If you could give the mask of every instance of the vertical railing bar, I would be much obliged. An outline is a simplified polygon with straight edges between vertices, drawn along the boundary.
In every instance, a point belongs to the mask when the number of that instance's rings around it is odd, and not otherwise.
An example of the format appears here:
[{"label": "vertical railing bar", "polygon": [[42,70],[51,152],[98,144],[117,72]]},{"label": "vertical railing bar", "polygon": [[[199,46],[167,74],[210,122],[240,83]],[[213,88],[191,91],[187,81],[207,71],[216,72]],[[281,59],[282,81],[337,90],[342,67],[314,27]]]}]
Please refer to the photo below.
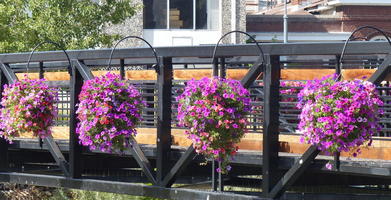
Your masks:
[{"label": "vertical railing bar", "polygon": [[223,190],[224,192],[224,182],[223,178],[224,176],[221,171],[221,166],[222,168],[221,163],[221,161],[218,162],[218,168],[219,166],[220,170],[218,173],[218,191],[222,192]]},{"label": "vertical railing bar", "polygon": [[157,156],[156,161],[157,173],[157,177],[156,177],[158,185],[164,186],[163,180],[170,170],[171,138],[171,133],[172,95],[172,86],[173,74],[172,57],[160,57],[159,59],[160,65],[159,63],[158,84],[158,104],[157,137]]},{"label": "vertical railing bar", "polygon": [[[338,61],[342,60],[341,59],[341,55],[336,55],[336,72],[338,79],[338,80],[342,80],[343,79],[342,74],[342,67],[343,63]],[[339,170],[340,166],[340,153],[338,152],[334,154],[334,168],[335,170]]]},{"label": "vertical railing bar", "polygon": [[226,65],[225,58],[223,57],[221,58],[220,59],[220,65],[219,76],[222,78],[226,78]]},{"label": "vertical railing bar", "polygon": [[80,73],[76,68],[73,61],[72,66],[71,86],[71,90],[70,94],[71,96],[70,111],[70,121],[69,125],[70,129],[69,136],[69,154],[70,178],[80,178],[82,174],[82,148],[79,143],[78,138],[76,134],[77,119],[76,110],[76,106],[79,102],[78,96],[80,94],[83,83],[83,78]]},{"label": "vertical railing bar", "polygon": [[278,167],[279,129],[279,85],[281,73],[280,70],[280,56],[272,56],[268,55],[270,56],[266,56],[267,64],[264,70],[264,108],[263,143],[263,154],[262,181],[262,187],[263,195],[267,197],[269,193],[277,182],[278,181],[277,172]]},{"label": "vertical railing bar", "polygon": [[[39,79],[43,79],[44,78],[44,74],[43,63],[41,60],[39,63]],[[43,141],[42,138],[39,137],[39,145],[42,149],[43,145]]]},{"label": "vertical railing bar", "polygon": [[211,164],[212,163],[211,169],[212,167],[212,191],[217,191],[218,187],[218,179],[216,171],[218,165],[217,162],[218,161],[212,160]]},{"label": "vertical railing bar", "polygon": [[44,71],[43,66],[44,68],[42,60],[40,63],[39,61],[39,79],[43,79],[44,77]]},{"label": "vertical railing bar", "polygon": [[123,81],[125,78],[125,64],[124,59],[120,59],[120,76]]},{"label": "vertical railing bar", "polygon": [[341,70],[342,65],[343,64],[339,62],[339,61],[341,57],[341,55],[336,55],[336,67],[335,65],[336,72],[334,72],[338,75],[338,79],[341,80],[342,68]]},{"label": "vertical railing bar", "polygon": [[213,58],[213,62],[212,75],[213,77],[217,77],[219,75],[218,72],[218,58]]},{"label": "vertical railing bar", "polygon": [[336,152],[334,155],[334,167],[333,165],[334,169],[334,170],[339,171],[340,167],[340,152]]},{"label": "vertical railing bar", "polygon": [[[0,168],[3,172],[4,169],[4,171],[8,169],[8,143],[5,139],[0,137]],[[2,99],[2,96],[4,85],[8,83],[7,79],[3,71],[1,69],[0,71],[0,92],[0,99]]]},{"label": "vertical railing bar", "polygon": [[[217,182],[218,180],[218,185],[217,187],[218,191],[222,192],[224,189],[224,183],[223,176],[221,172],[221,161],[218,161],[218,168],[220,169],[218,173]],[[222,57],[220,59],[219,73],[219,77],[225,79],[226,77],[226,64],[225,59],[226,58]]]}]

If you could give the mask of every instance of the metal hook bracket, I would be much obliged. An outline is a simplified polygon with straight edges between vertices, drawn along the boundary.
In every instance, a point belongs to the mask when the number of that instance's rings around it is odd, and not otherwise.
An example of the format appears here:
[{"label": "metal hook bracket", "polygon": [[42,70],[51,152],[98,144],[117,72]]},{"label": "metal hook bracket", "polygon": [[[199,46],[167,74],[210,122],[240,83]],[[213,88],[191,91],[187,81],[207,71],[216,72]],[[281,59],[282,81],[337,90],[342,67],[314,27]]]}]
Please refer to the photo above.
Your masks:
[{"label": "metal hook bracket", "polygon": [[[342,69],[343,61],[348,43],[354,39],[354,37],[353,37],[355,33],[363,29],[371,29],[376,31],[377,32],[382,34],[386,39],[390,45],[391,47],[391,41],[388,35],[382,30],[376,27],[372,26],[363,26],[354,30],[346,41],[343,47],[341,55],[339,61],[339,69],[337,70],[341,71]],[[365,36],[364,38],[366,38]]]},{"label": "metal hook bracket", "polygon": [[221,37],[220,38],[214,48],[214,50],[212,56],[212,65],[213,63],[216,55],[217,49],[218,48],[220,43],[226,36],[231,34],[234,33],[238,33],[246,35],[255,43],[260,52],[260,56],[262,56],[262,63],[264,63],[265,59],[265,55],[262,49],[259,44],[254,37],[249,34],[246,32],[235,30],[233,31],[231,31],[225,34]]},{"label": "metal hook bracket", "polygon": [[33,49],[29,56],[26,67],[27,69],[27,74],[29,70],[30,61],[31,63],[32,56],[37,49],[39,47],[44,44],[52,44],[62,50],[66,56],[69,64],[67,68],[70,75],[72,75],[71,63],[70,58],[68,54],[64,48],[59,44],[55,42],[50,40],[46,40],[36,45]]},{"label": "metal hook bracket", "polygon": [[[159,65],[160,63],[159,64],[155,64],[151,67],[155,69],[155,71],[157,74],[160,74],[160,68],[159,68]],[[160,62],[160,61],[159,61]]]},{"label": "metal hook bracket", "polygon": [[127,36],[121,39],[115,44],[113,49],[112,50],[110,54],[110,56],[108,64],[108,69],[109,71],[111,67],[111,63],[114,51],[121,42],[127,39],[132,38],[141,40],[149,46],[149,47],[153,52],[154,56],[156,60],[156,64],[152,66],[155,69],[156,73],[159,73],[159,59],[157,55],[156,51],[149,42],[142,38],[137,36]]}]

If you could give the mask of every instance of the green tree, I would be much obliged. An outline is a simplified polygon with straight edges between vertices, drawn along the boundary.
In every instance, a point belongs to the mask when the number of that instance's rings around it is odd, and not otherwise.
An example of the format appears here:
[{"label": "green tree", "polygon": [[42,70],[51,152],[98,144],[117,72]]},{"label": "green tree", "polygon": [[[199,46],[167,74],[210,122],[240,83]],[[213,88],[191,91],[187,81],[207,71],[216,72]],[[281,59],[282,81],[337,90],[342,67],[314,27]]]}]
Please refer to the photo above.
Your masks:
[{"label": "green tree", "polygon": [[[60,43],[65,49],[81,49],[98,47],[103,46],[110,46],[112,42],[120,37],[119,35],[111,35],[104,33],[105,26],[112,24],[118,24],[122,22],[127,18],[133,16],[138,7],[133,5],[130,0],[27,0],[0,0],[0,53],[30,51],[33,46],[42,41],[47,40],[51,40]],[[44,50],[53,49],[56,47],[48,46]]]}]

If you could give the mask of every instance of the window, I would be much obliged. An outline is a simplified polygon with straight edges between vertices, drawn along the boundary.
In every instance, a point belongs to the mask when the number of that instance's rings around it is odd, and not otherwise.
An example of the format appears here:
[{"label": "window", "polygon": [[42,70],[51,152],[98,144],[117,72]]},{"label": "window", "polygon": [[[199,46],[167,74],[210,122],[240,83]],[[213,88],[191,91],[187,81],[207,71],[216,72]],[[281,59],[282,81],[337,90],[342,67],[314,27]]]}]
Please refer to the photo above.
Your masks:
[{"label": "window", "polygon": [[[150,0],[143,0],[144,4],[144,29],[204,29],[217,30],[219,27],[220,14],[219,7],[219,0]],[[169,10],[168,7],[168,3],[169,5]],[[169,23],[166,22],[169,20]]]},{"label": "window", "polygon": [[170,29],[192,29],[193,27],[193,0],[170,0],[170,8],[169,17],[170,21],[169,26],[170,24]]},{"label": "window", "polygon": [[167,26],[167,1],[157,0],[143,0],[144,6],[143,10],[144,26],[145,29],[165,29]]},{"label": "window", "polygon": [[219,28],[219,1],[217,0],[197,0],[196,3],[196,29],[211,29],[215,30]]},{"label": "window", "polygon": [[207,15],[208,17],[207,8],[207,0],[197,0],[196,5],[196,28],[199,29],[207,29]]}]

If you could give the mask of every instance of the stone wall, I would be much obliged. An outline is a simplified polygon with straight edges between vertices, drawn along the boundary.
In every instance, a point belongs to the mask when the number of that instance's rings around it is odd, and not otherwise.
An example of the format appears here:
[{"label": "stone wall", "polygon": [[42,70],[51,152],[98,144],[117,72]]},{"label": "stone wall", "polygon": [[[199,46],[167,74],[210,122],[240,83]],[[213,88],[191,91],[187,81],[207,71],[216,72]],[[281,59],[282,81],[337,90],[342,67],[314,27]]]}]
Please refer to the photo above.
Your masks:
[{"label": "stone wall", "polygon": [[[237,25],[236,30],[240,30],[246,32],[246,1],[244,0],[237,0],[236,2],[237,6],[236,4],[237,11],[235,12],[237,13],[236,22]],[[238,34],[236,38],[236,43],[239,44],[245,43],[247,36],[246,36],[242,34]]]},{"label": "stone wall", "polygon": [[[221,3],[222,9],[221,7],[222,14],[221,12],[222,22],[221,26],[222,31],[222,35],[223,35],[228,32],[231,31],[231,1],[233,0],[221,0],[223,2]],[[227,44],[231,43],[231,38],[230,36],[226,36],[223,40],[222,42],[223,44]]]},{"label": "stone wall", "polygon": [[[142,37],[143,33],[143,10],[142,3],[143,5],[143,0],[133,0],[132,2],[137,9],[135,15],[125,21],[124,23],[116,25],[108,25],[106,29],[106,33],[113,34],[119,34],[125,36],[133,35],[136,36]],[[127,39],[119,44],[117,48],[123,48],[136,47],[145,46],[145,45],[142,41],[134,39]]]},{"label": "stone wall", "polygon": [[[234,30],[246,31],[246,1],[244,0],[222,0],[222,11],[221,15],[222,19],[222,35],[223,35],[228,32]],[[245,38],[247,37],[241,34],[234,34],[236,39],[235,40],[235,41],[232,40],[232,36],[227,36],[222,42],[225,44],[237,43],[236,44],[244,43],[246,39]],[[232,16],[232,9],[236,9],[235,14],[237,16]],[[232,24],[232,17],[235,17],[235,24]],[[235,1],[235,5],[234,7],[232,1]]]}]

